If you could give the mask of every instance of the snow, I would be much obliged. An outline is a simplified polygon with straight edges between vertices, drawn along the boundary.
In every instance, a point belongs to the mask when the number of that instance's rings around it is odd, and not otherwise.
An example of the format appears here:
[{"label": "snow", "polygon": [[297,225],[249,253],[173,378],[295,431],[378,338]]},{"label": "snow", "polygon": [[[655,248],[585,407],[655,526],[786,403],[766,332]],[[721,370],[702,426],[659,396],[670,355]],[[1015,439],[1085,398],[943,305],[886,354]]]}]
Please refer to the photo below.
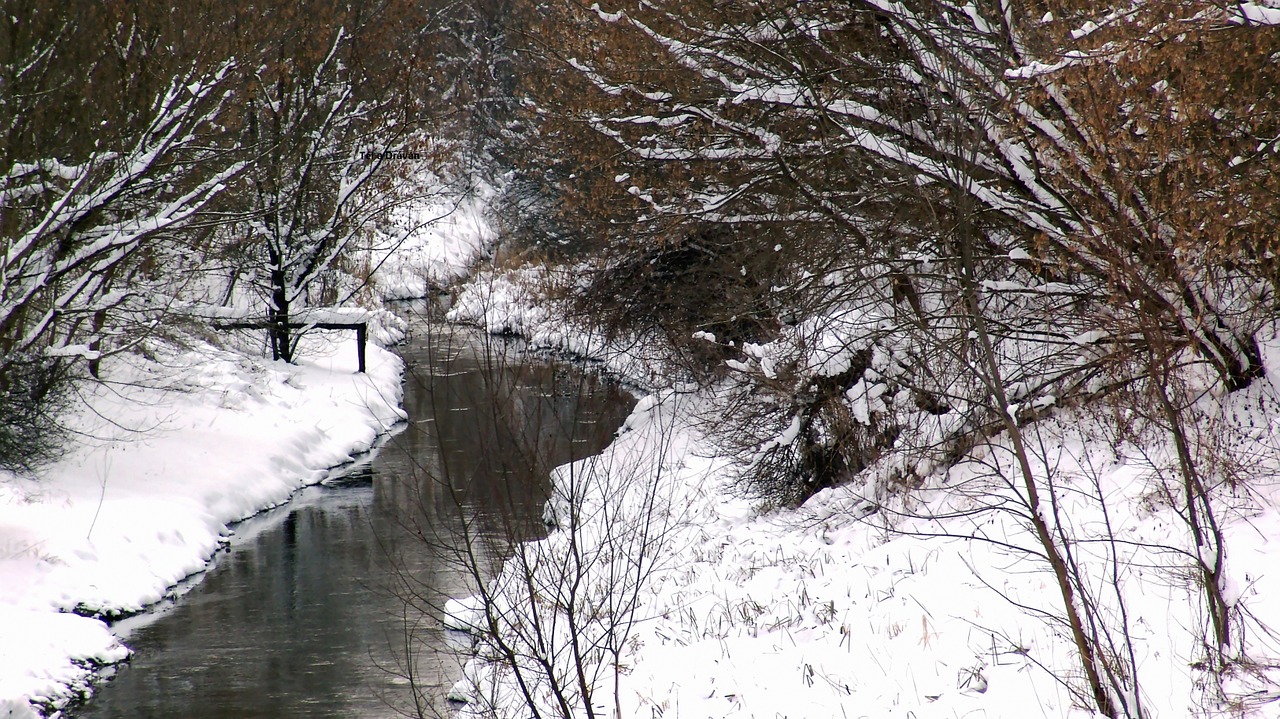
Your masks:
[{"label": "snow", "polygon": [[473,265],[491,249],[495,236],[484,211],[485,204],[493,194],[492,188],[481,188],[470,196],[460,199],[446,195],[439,204],[423,207],[401,208],[392,222],[419,228],[395,246],[375,270],[375,281],[379,293],[385,300],[410,299],[424,297],[465,277]]},{"label": "snow", "polygon": [[457,631],[472,632],[482,631],[485,625],[484,618],[484,603],[476,595],[460,599],[448,599],[443,612],[444,617],[443,622],[446,628]]},{"label": "snow", "polygon": [[[652,393],[641,401],[613,444],[594,460],[556,471],[551,516],[557,528],[544,540],[523,545],[484,595],[456,602],[454,626],[478,633],[475,656],[449,695],[469,701],[460,717],[517,717],[529,715],[512,667],[497,661],[478,625],[486,610],[496,618],[508,647],[529,652],[518,666],[538,708],[554,715],[553,686],[532,659],[549,654],[562,682],[574,677],[563,620],[573,611],[584,643],[622,648],[581,663],[592,687],[591,703],[621,716],[1089,717],[1088,697],[1073,693],[1081,669],[1062,621],[1062,599],[1027,517],[1032,516],[1008,439],[999,437],[921,479],[919,491],[885,495],[872,478],[894,470],[893,461],[873,466],[861,481],[826,490],[796,509],[760,507],[733,487],[733,463],[704,421],[720,412],[712,390]],[[1075,537],[1074,558],[1110,629],[1127,629],[1139,681],[1115,689],[1129,707],[1140,701],[1145,716],[1275,716],[1280,677],[1272,670],[1228,672],[1220,682],[1202,669],[1205,617],[1194,571],[1200,556],[1167,491],[1177,494],[1176,456],[1169,440],[1156,433],[1118,438],[1107,415],[1063,408],[1045,420],[1024,425],[1034,478],[1042,493],[1052,481],[1062,504],[1035,512],[1050,528]],[[1231,656],[1275,657],[1280,648],[1264,629],[1280,625],[1280,581],[1273,538],[1280,536],[1280,425],[1280,387],[1272,379],[1223,398],[1203,400],[1230,453],[1247,459],[1249,491],[1222,491],[1218,498],[1227,549],[1223,590],[1228,602],[1252,614],[1234,616],[1244,644],[1234,643]],[[469,306],[468,317],[494,328],[526,328],[553,347],[598,348],[607,356],[607,346],[548,311],[508,277],[501,293],[486,284],[484,305]],[[659,525],[662,542],[630,549],[633,562],[643,555],[652,567],[639,582],[630,611],[603,618],[558,597],[570,551],[601,559],[583,568],[576,596],[619,598],[617,544],[649,524]],[[536,621],[529,608],[535,605],[547,632],[528,645],[521,638]],[[1260,336],[1269,368],[1280,360],[1280,340]],[[851,391],[854,404],[876,398],[865,380]],[[743,348],[752,362],[770,355],[769,345]],[[581,715],[582,697],[570,686],[564,694]],[[1048,409],[1057,398],[1043,395],[1032,404]],[[794,420],[774,442],[785,442],[797,428]],[[577,500],[579,522],[565,522]],[[851,408],[861,419],[870,406]]]},{"label": "snow", "polygon": [[28,701],[29,697],[48,698],[71,692],[87,690],[89,676],[85,666],[90,662],[116,662],[124,660],[130,654],[102,622],[68,613],[25,610],[6,610],[4,619],[0,623],[0,716],[16,719],[25,719],[39,716]]},{"label": "snow", "polygon": [[1093,344],[1105,339],[1109,336],[1107,332],[1099,330],[1091,330],[1079,334],[1070,338],[1070,342],[1083,346]]},{"label": "snow", "polygon": [[1270,6],[1256,2],[1240,2],[1235,7],[1230,9],[1230,18],[1232,22],[1244,24],[1259,25],[1280,25],[1280,8]]},{"label": "snow", "polygon": [[392,352],[370,345],[367,374],[355,373],[356,351],[351,333],[305,339],[297,366],[254,358],[199,342],[188,349],[153,347],[154,361],[125,355],[103,362],[104,383],[85,388],[87,405],[71,422],[78,436],[61,460],[32,479],[0,474],[0,716],[32,717],[32,702],[54,709],[86,693],[94,666],[122,661],[129,653],[101,619],[139,611],[165,597],[174,584],[199,570],[232,532],[228,525],[285,501],[300,487],[323,480],[333,467],[366,450],[404,415],[399,407],[401,362]]},{"label": "snow", "polygon": [[1069,52],[1064,54],[1063,59],[1053,63],[1047,63],[1039,61],[1032,61],[1022,66],[1014,68],[1009,68],[1004,71],[1004,76],[1009,79],[1029,79],[1051,74],[1063,69],[1081,64],[1084,60],[1080,55]]},{"label": "snow", "polygon": [[1078,40],[1091,34],[1097,30],[1099,26],[1094,21],[1086,21],[1081,27],[1071,32],[1071,38]]},{"label": "snow", "polygon": [[849,403],[848,407],[855,420],[861,425],[870,425],[871,421],[870,417],[872,412],[883,412],[888,410],[880,398],[889,389],[884,383],[879,383],[869,386],[866,378],[860,379],[845,393]]},{"label": "snow", "polygon": [[[564,318],[573,313],[551,301],[546,301],[531,289],[549,281],[545,274],[551,270],[528,266],[505,272],[483,271],[464,284],[447,315],[448,321],[478,326],[493,334],[512,334],[522,336],[532,348],[601,361],[605,368],[637,386],[650,388],[671,383],[670,368],[662,365],[657,357],[647,356],[645,344],[632,337],[620,337],[607,342],[584,325]],[[575,276],[575,268],[561,271],[570,277]],[[555,281],[568,281],[558,277]]]},{"label": "snow", "polygon": [[92,349],[88,345],[80,344],[76,344],[49,348],[44,354],[53,357],[82,357],[89,360],[98,359],[101,353]]}]

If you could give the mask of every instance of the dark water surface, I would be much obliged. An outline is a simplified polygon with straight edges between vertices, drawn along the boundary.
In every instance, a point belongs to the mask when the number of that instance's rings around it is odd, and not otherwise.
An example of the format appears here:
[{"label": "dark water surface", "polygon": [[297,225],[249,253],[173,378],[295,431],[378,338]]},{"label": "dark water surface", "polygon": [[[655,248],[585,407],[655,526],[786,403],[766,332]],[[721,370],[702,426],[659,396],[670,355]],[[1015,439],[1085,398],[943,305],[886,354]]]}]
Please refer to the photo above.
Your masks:
[{"label": "dark water surface", "polygon": [[69,713],[82,718],[384,717],[450,714],[443,697],[459,671],[450,643],[459,640],[441,629],[438,610],[446,598],[466,596],[474,574],[492,572],[510,539],[537,537],[550,467],[600,451],[630,409],[631,399],[616,387],[568,366],[521,357],[513,347],[473,332],[420,323],[402,351],[408,365],[404,401],[410,423],[369,460],[330,484],[302,491],[287,505],[238,525],[229,550],[181,596],[161,608],[115,625],[136,655],[88,703]]}]

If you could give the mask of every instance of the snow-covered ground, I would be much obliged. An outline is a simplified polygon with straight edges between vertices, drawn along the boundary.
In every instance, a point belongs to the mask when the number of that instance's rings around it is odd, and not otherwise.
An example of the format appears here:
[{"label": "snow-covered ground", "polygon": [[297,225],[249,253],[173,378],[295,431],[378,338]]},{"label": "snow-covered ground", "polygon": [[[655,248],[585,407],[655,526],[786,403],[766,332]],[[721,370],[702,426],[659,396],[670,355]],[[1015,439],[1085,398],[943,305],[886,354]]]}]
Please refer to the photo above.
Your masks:
[{"label": "snow-covered ground", "polygon": [[299,487],[319,481],[353,454],[369,450],[379,435],[401,420],[401,362],[392,352],[370,345],[367,374],[356,374],[356,348],[350,334],[306,342],[297,365],[257,359],[208,345],[105,364],[106,382],[87,389],[86,406],[71,423],[78,434],[62,459],[32,480],[6,476],[0,483],[0,717],[35,717],[33,702],[53,709],[85,691],[93,666],[122,660],[128,653],[99,618],[85,617],[135,612],[163,598],[171,586],[200,569],[228,536],[228,525],[288,499]]},{"label": "snow-covered ground", "polygon": [[[973,452],[956,466],[927,476],[923,487],[891,498],[856,484],[827,490],[794,511],[757,507],[731,485],[732,460],[703,429],[717,404],[710,394],[668,391],[642,399],[618,440],[600,456],[557,471],[551,514],[560,527],[545,540],[522,547],[484,596],[452,603],[455,628],[465,630],[494,623],[503,628],[501,642],[477,638],[477,655],[452,693],[470,701],[463,716],[520,717],[527,697],[555,716],[562,698],[583,717],[581,686],[590,686],[597,717],[1081,717],[1095,715],[1082,688],[1080,665],[1064,623],[1061,594],[1029,528],[1010,449],[1002,439]],[[1225,592],[1235,614],[1227,670],[1219,678],[1204,670],[1207,618],[1193,570],[1194,542],[1176,510],[1178,483],[1171,441],[1154,434],[1114,442],[1107,417],[1067,411],[1027,429],[1038,484],[1054,483],[1061,502],[1048,520],[1074,538],[1072,551],[1117,656],[1137,667],[1137,684],[1116,664],[1129,709],[1146,717],[1280,716],[1280,641],[1268,632],[1280,626],[1280,346],[1273,332],[1263,337],[1269,375],[1243,392],[1205,400],[1203,420],[1221,449],[1215,469],[1240,481],[1214,490],[1227,547]],[[516,331],[550,349],[597,355],[619,370],[636,366],[624,351],[599,342],[534,302],[515,275],[485,277],[461,296],[452,316],[500,331]],[[521,677],[489,658],[523,656]],[[566,521],[572,501],[579,513]]]}]

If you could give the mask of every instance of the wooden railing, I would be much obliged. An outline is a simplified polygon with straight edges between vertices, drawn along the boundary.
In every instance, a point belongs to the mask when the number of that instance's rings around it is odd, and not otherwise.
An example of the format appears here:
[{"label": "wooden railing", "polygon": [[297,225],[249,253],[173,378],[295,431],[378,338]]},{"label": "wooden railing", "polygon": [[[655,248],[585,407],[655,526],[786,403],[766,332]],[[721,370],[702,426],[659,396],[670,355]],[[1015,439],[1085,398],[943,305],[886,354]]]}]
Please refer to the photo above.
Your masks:
[{"label": "wooden railing", "polygon": [[366,348],[368,329],[367,322],[344,323],[340,322],[274,322],[267,320],[249,321],[213,322],[214,329],[225,330],[247,329],[260,330],[286,329],[291,330],[321,329],[330,330],[352,330],[356,332],[357,343],[358,373],[366,373]]}]

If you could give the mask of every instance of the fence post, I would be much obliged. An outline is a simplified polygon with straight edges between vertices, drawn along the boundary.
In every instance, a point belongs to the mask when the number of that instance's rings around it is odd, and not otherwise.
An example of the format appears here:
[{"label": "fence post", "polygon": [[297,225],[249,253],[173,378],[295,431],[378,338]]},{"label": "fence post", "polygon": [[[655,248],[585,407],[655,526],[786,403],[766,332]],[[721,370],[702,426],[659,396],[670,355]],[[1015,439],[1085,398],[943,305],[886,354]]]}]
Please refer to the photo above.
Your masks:
[{"label": "fence post", "polygon": [[356,325],[358,361],[358,373],[365,373],[366,369],[366,349],[367,323],[360,323]]}]

